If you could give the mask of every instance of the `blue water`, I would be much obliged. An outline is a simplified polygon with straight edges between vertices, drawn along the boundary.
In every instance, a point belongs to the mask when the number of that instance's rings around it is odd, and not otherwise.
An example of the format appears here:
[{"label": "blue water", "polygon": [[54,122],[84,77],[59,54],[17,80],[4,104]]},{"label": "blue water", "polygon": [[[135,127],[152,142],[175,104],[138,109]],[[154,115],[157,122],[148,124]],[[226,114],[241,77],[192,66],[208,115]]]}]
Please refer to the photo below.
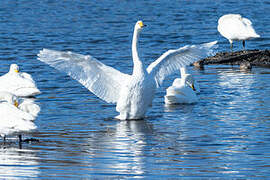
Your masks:
[{"label": "blue water", "polygon": [[[198,104],[168,107],[164,106],[164,98],[165,90],[179,74],[172,75],[157,92],[152,106],[147,113],[147,117],[141,121],[118,121],[112,118],[117,115],[114,105],[105,103],[68,76],[36,60],[36,55],[43,47],[58,50],[67,50],[83,54],[90,54],[106,64],[126,73],[132,73],[131,44],[134,23],[141,18],[148,26],[142,33],[140,40],[140,56],[147,65],[169,49],[176,48],[189,44],[196,44],[218,40],[219,47],[216,51],[229,51],[229,43],[216,30],[218,18],[227,13],[239,13],[252,20],[254,27],[261,38],[247,41],[247,49],[266,49],[270,47],[270,4],[268,0],[224,1],[197,0],[183,1],[152,1],[106,0],[102,1],[70,0],[61,1],[53,0],[34,1],[24,0],[6,0],[0,2],[0,74],[7,73],[10,63],[17,63],[23,71],[31,73],[39,88],[43,93],[36,98],[41,108],[41,112],[35,122],[38,127],[37,131],[27,136],[40,139],[40,143],[24,144],[21,150],[16,142],[0,149],[0,179],[133,179],[137,178],[152,179],[176,179],[180,178],[203,179],[268,179],[270,174],[270,69],[255,67],[249,72],[241,72],[237,66],[206,66],[204,70],[189,69],[199,83],[201,90]],[[234,48],[239,51],[242,47],[241,43],[235,43]]]}]

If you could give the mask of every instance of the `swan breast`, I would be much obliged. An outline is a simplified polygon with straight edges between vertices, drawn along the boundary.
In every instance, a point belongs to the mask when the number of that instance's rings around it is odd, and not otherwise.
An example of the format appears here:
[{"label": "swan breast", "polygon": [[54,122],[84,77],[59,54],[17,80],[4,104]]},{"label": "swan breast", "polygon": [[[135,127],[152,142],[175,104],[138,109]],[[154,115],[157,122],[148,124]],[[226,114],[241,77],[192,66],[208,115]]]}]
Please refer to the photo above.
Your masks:
[{"label": "swan breast", "polygon": [[116,110],[121,114],[119,115],[124,114],[125,118],[134,119],[138,119],[143,118],[145,114],[147,109],[151,104],[154,97],[156,86],[155,82],[153,77],[149,76],[132,76],[131,78],[124,83],[123,84],[120,93],[121,95],[117,103]]}]

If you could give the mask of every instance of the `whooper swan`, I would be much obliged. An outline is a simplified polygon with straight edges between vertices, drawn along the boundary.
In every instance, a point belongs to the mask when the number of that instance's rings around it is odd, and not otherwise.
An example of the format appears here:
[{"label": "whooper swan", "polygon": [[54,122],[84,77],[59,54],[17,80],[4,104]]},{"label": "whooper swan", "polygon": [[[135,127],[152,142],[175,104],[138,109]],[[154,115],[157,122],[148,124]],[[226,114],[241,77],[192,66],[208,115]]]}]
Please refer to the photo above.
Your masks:
[{"label": "whooper swan", "polygon": [[244,18],[239,14],[226,14],[219,18],[218,22],[218,26],[217,28],[221,35],[228,39],[230,43],[230,47],[232,51],[233,45],[233,41],[243,41],[243,47],[245,50],[245,40],[249,40],[249,39],[261,37],[255,31],[250,20],[246,18]]},{"label": "whooper swan", "polygon": [[165,104],[169,105],[178,104],[188,104],[195,103],[198,101],[197,94],[198,93],[200,92],[199,84],[194,79],[192,75],[188,73],[186,67],[182,67],[184,68],[180,68],[181,76],[181,78],[177,78],[173,81],[172,86],[168,87],[166,90],[166,95],[164,96]]},{"label": "whooper swan", "polygon": [[0,91],[6,91],[11,93],[17,96],[24,97],[34,96],[39,94],[41,93],[38,88],[37,88],[35,83],[30,74],[26,73],[19,72],[19,66],[16,64],[12,64],[11,63],[9,72],[0,77]]},{"label": "whooper swan", "polygon": [[205,56],[209,55],[210,48],[216,44],[217,41],[200,45],[185,46],[175,50],[170,50],[166,52],[146,68],[143,63],[139,58],[137,50],[138,37],[144,26],[143,21],[139,21],[135,24],[132,45],[132,54],[134,67],[132,75],[125,74],[111,67],[105,65],[90,55],[82,55],[70,52],[64,52],[44,49],[38,54],[39,60],[44,62],[61,71],[65,72],[70,76],[79,82],[100,98],[109,103],[116,103],[116,110],[120,113],[116,118],[121,120],[132,119],[140,119],[144,118],[146,112],[153,100],[156,88],[160,86],[165,78],[167,76],[186,65],[194,62]]}]

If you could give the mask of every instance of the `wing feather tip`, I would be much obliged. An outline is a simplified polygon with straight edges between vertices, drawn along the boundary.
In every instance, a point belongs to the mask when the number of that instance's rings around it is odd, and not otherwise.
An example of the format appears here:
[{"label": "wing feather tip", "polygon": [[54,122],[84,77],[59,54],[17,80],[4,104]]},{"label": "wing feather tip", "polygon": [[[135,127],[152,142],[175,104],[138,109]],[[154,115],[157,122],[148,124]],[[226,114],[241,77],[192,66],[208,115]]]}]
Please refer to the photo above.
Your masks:
[{"label": "wing feather tip", "polygon": [[217,47],[218,46],[217,43],[219,41],[215,40],[217,41],[208,42],[210,43],[206,43],[202,44],[205,45],[203,46],[209,48],[213,47]]}]

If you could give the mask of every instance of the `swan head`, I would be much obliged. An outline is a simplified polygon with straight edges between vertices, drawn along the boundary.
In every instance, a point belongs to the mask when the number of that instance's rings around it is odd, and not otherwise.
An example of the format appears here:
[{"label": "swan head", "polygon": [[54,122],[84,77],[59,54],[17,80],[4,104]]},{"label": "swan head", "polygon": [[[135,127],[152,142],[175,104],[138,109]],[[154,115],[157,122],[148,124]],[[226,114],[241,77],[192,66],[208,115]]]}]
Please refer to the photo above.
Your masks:
[{"label": "swan head", "polygon": [[140,20],[136,22],[135,26],[135,30],[140,31],[144,28],[143,27],[147,26]]},{"label": "swan head", "polygon": [[193,91],[196,91],[196,89],[194,85],[194,81],[195,82],[191,74],[186,74],[184,78],[185,84],[189,86]]},{"label": "swan head", "polygon": [[7,102],[17,107],[19,106],[18,99],[16,96],[8,92],[0,92],[0,102]]},{"label": "swan head", "polygon": [[11,72],[14,73],[12,72],[19,73],[19,66],[16,64],[11,64],[10,67],[10,72]]}]

